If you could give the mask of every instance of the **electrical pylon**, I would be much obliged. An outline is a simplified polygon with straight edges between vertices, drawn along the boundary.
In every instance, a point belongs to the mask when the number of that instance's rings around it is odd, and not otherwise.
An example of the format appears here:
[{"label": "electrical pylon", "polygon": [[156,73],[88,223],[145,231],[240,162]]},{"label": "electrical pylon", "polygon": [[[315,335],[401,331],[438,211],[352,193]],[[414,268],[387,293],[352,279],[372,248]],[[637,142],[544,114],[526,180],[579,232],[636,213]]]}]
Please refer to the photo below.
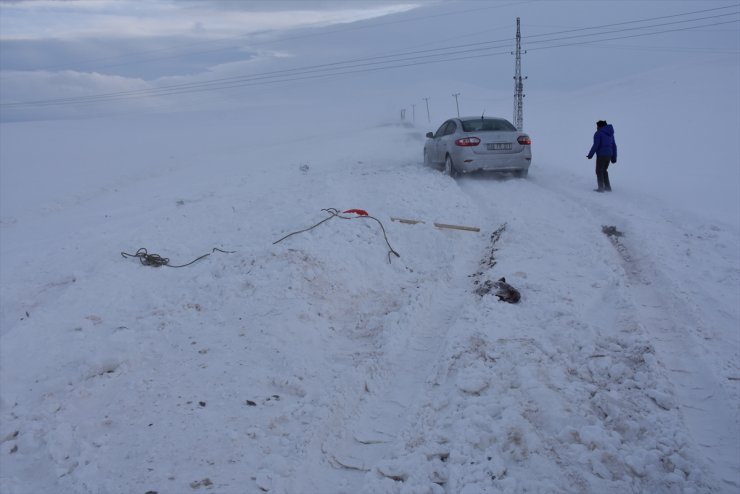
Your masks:
[{"label": "electrical pylon", "polygon": [[517,17],[515,64],[515,74],[514,78],[515,82],[514,120],[514,124],[519,131],[523,131],[523,100],[524,96],[523,80],[527,80],[525,76],[524,79],[521,74],[521,43],[520,18]]}]

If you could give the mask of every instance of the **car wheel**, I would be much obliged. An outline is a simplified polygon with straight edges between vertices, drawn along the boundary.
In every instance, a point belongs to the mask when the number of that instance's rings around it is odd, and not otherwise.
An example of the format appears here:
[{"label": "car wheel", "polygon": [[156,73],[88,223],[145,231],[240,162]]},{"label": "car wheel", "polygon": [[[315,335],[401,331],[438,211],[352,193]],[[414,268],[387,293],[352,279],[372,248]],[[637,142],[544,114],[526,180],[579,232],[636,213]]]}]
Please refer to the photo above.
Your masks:
[{"label": "car wheel", "polygon": [[519,170],[514,173],[515,177],[522,178],[527,178],[528,174],[528,169],[524,169],[526,170]]},{"label": "car wheel", "polygon": [[450,156],[448,155],[447,154],[445,161],[445,165],[444,172],[451,177],[455,178],[458,174],[458,173]]}]

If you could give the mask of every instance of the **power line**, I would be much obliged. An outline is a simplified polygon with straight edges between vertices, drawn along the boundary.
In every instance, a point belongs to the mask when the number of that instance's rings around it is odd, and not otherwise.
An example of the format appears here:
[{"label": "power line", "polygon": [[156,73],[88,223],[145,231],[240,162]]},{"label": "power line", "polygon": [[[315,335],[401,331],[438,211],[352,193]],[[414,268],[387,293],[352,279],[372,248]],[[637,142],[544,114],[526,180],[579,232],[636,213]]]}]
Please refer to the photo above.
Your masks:
[{"label": "power line", "polygon": [[78,104],[108,102],[119,100],[140,98],[144,97],[167,96],[189,93],[227,89],[239,87],[265,85],[274,83],[321,79],[324,78],[398,68],[405,68],[434,63],[467,60],[481,57],[508,54],[509,50],[485,55],[473,55],[451,58],[446,58],[434,60],[420,61],[398,65],[387,65],[382,67],[366,68],[321,73],[312,75],[294,74],[287,76],[278,76],[265,80],[249,80],[225,82],[221,81],[216,85],[212,82],[207,82],[192,84],[187,87],[175,88],[170,87],[154,88],[107,94],[65,98],[54,100],[45,100],[14,103],[0,103],[0,107],[13,108],[28,106],[58,106],[68,104]]},{"label": "power line", "polygon": [[[155,93],[165,91],[172,91],[172,94],[189,89],[208,88],[212,86],[247,83],[259,81],[268,82],[272,79],[289,80],[295,76],[317,73],[321,75],[330,75],[334,71],[400,62],[416,62],[422,59],[444,56],[458,55],[489,50],[499,48],[493,47],[470,48],[463,50],[449,51],[452,47],[440,49],[436,53],[400,58],[396,55],[381,57],[376,57],[302,67],[255,74],[247,76],[237,76],[215,79],[194,83],[186,83],[159,87],[99,94],[95,95],[64,98],[49,100],[30,101],[21,103],[12,103],[0,104],[0,106],[11,106],[23,104],[52,103],[63,103],[69,101],[83,101],[87,99],[96,99],[120,96],[155,95],[145,93]],[[434,50],[424,50],[416,53],[427,53]],[[448,58],[440,61],[448,61],[455,60]],[[395,65],[386,68],[403,67]],[[387,60],[375,60],[379,58],[387,58]]]},{"label": "power line", "polygon": [[[76,65],[84,65],[99,61],[120,59],[153,53],[165,52],[187,47],[213,44],[218,43],[231,43],[227,46],[206,50],[197,51],[119,63],[97,66],[92,69],[97,70],[180,58],[197,54],[214,53],[242,47],[234,44],[235,38],[229,40],[206,40],[189,43],[177,46],[173,46],[118,55],[114,55],[84,60],[73,61],[68,63],[42,67],[22,69],[18,70],[46,70],[72,67]],[[486,10],[497,9],[513,5],[519,5],[523,3],[529,3],[542,0],[529,0],[525,2],[513,2],[494,6],[480,7],[472,9],[451,11],[442,13],[424,16],[417,16],[406,19],[375,23],[369,25],[353,26],[339,29],[327,30],[317,33],[310,33],[281,38],[276,40],[257,42],[251,42],[251,46],[262,46],[287,41],[328,35],[337,33],[367,29],[371,29],[388,25],[419,21],[433,18],[467,14]],[[236,40],[250,36],[249,32],[236,37]],[[370,22],[374,19],[365,19]],[[244,42],[250,42],[245,38]]]},{"label": "power line", "polygon": [[[583,34],[549,39],[538,41],[531,41],[530,44],[545,43],[562,40],[580,38],[591,36],[604,36],[609,34],[616,33],[639,30],[678,24],[718,18],[730,15],[739,15],[740,11],[736,12],[726,13],[721,14],[690,19],[656,24],[645,26],[626,28],[590,34]],[[570,32],[581,31],[585,29],[578,29]],[[608,27],[606,26],[600,26],[599,28],[604,27]],[[558,35],[563,33],[554,33]],[[588,29],[596,29],[594,28],[585,28]],[[548,36],[546,35],[538,35],[541,36]]]},{"label": "power line", "polygon": [[[338,66],[322,73],[307,76],[307,74],[319,72],[315,67],[310,67],[306,70],[302,69],[292,69],[261,74],[212,80],[198,83],[191,83],[172,86],[168,86],[86,96],[14,103],[0,104],[6,107],[53,105],[69,103],[101,102],[136,97],[164,96],[206,90],[211,90],[297,80],[313,79],[323,77],[350,74],[378,70],[407,67],[429,63],[434,63],[505,54],[509,51],[484,54],[480,55],[450,58],[438,58],[434,60],[420,61],[419,58],[428,58],[432,56],[446,56],[479,51],[474,49],[431,55],[379,62]],[[610,40],[652,35],[681,30],[693,29],[729,23],[738,21],[727,21],[727,22],[645,33],[635,35],[615,37],[606,39],[590,40],[544,47],[534,48],[535,50],[566,46],[571,46]],[[403,61],[410,63],[357,70],[345,70],[380,64],[397,63]]]},{"label": "power line", "polygon": [[[463,14],[513,5],[517,2],[497,6],[455,11],[425,16],[418,16],[411,19],[398,20],[375,24],[368,26],[360,26],[317,33],[313,33],[285,38],[271,42],[253,43],[253,46],[259,46],[271,43],[349,31],[378,27],[386,25],[422,20],[444,16]],[[558,35],[632,24],[679,17],[734,8],[738,5],[732,5],[675,14],[620,22],[590,27],[566,30],[526,36],[521,37],[524,40],[541,37]],[[200,54],[218,52],[240,47],[236,45],[231,45],[226,47],[210,50],[205,50],[163,57],[152,58],[144,60],[97,66],[94,70],[158,61]],[[143,53],[152,53],[171,50],[178,47],[170,47],[117,56],[105,57],[88,60],[93,61],[128,57]],[[510,38],[455,46],[449,48],[456,48],[468,46],[510,42]],[[191,43],[182,46],[194,46],[222,42],[222,40],[210,40]],[[47,70],[51,68],[68,67],[75,63],[88,63],[83,61],[37,69],[34,70]],[[642,26],[629,29],[645,29],[653,26]],[[402,54],[420,53],[432,50],[423,50],[418,52],[407,52]],[[690,19],[676,22],[691,22],[698,19]],[[531,41],[536,44],[539,41]],[[374,57],[381,58],[385,56]]]},{"label": "power line", "polygon": [[550,33],[531,35],[523,37],[524,39],[555,35],[558,34],[565,34],[575,32],[605,28],[638,23],[679,17],[723,10],[736,8],[740,5],[736,4],[737,5],[732,5],[681,13],[647,18],[608,24],[597,26],[573,29]]},{"label": "power line", "polygon": [[736,19],[734,20],[719,22],[697,26],[691,26],[680,28],[668,29],[656,32],[643,33],[592,40],[588,40],[570,43],[565,43],[542,47],[529,48],[530,51],[534,51],[555,48],[591,44],[599,42],[648,36],[673,32],[678,32],[697,29],[705,27],[711,27],[715,26],[735,23],[739,23],[740,19]]},{"label": "power line", "polygon": [[[270,42],[252,43],[252,46],[259,46],[272,43],[325,35],[340,32],[368,29],[394,24],[424,20],[444,16],[465,14],[497,8],[501,8],[520,3],[513,2],[492,7],[482,7],[473,9],[459,10],[425,16],[417,16],[410,19],[404,19],[379,23],[375,23],[371,25],[357,26],[315,33],[293,36]],[[526,36],[525,39],[591,30],[663,19],[673,18],[728,9],[736,6],[726,6],[668,15],[615,23],[592,27],[583,28]],[[190,43],[183,45],[129,53],[122,55],[103,57],[32,69],[22,69],[26,70],[48,70],[73,66],[77,64],[86,64],[97,61],[126,58],[142,54],[164,52],[190,46],[197,46],[216,43],[223,43],[225,40],[208,40]],[[120,63],[96,66],[92,69],[98,71],[102,69],[160,61],[207,53],[214,53],[240,47],[237,45],[231,45],[226,47],[185,53]],[[509,38],[493,41],[486,43],[508,42]],[[246,37],[247,33],[241,36]],[[534,2],[539,0],[529,0]]]},{"label": "power line", "polygon": [[[274,76],[265,81],[266,78],[245,78],[239,81],[212,81],[182,85],[182,87],[171,87],[171,86],[96,95],[14,103],[0,103],[0,107],[15,108],[30,106],[58,106],[109,102],[146,97],[157,97],[234,88],[304,80],[318,79],[388,69],[403,68],[434,63],[466,60],[484,57],[511,54],[508,50],[498,52],[450,58],[442,58],[434,60],[418,61],[397,65],[387,65],[382,67],[364,68],[353,70],[345,70],[341,67],[329,72],[310,75],[305,75],[309,72],[289,74],[282,76]],[[739,21],[727,21],[727,22],[677,29],[659,31],[650,33],[610,38],[608,40],[629,38],[711,26],[730,23]],[[604,41],[600,39],[570,43],[548,47],[534,48],[538,50],[563,46],[572,46]]]},{"label": "power line", "polygon": [[[364,58],[250,75],[216,79],[196,83],[192,83],[84,96],[9,103],[0,103],[0,107],[8,109],[32,106],[58,106],[72,104],[99,103],[136,98],[174,95],[195,92],[218,90],[283,82],[341,76],[371,71],[410,67],[420,65],[463,60],[507,54],[510,51],[490,52],[498,48],[499,41],[492,41],[441,48],[434,50],[422,50],[391,55]],[[612,40],[654,35],[671,32],[682,31],[739,22],[738,20],[728,21],[620,36],[531,48],[537,50],[580,45]],[[556,38],[536,42],[547,43],[556,41],[630,31],[635,29],[629,28],[602,33]],[[640,29],[675,24],[675,22],[643,27]],[[405,55],[412,55],[405,58],[398,58]],[[479,45],[492,45],[485,48]],[[729,15],[738,14],[734,12]]]}]

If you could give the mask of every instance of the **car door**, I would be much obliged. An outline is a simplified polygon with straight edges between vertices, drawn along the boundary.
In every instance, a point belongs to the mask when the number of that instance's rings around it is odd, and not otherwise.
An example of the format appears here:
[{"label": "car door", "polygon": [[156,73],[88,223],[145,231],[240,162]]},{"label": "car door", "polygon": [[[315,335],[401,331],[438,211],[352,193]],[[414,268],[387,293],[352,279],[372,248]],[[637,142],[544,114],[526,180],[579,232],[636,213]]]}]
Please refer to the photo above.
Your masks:
[{"label": "car door", "polygon": [[438,129],[435,133],[433,139],[433,151],[432,158],[434,163],[437,164],[443,163],[445,158],[446,153],[446,149],[442,141],[445,134],[446,129],[450,121],[445,121]]},{"label": "car door", "polygon": [[452,155],[458,124],[453,120],[449,120],[446,124],[442,137],[440,139],[440,162],[444,162],[446,159],[446,155],[448,154]]}]

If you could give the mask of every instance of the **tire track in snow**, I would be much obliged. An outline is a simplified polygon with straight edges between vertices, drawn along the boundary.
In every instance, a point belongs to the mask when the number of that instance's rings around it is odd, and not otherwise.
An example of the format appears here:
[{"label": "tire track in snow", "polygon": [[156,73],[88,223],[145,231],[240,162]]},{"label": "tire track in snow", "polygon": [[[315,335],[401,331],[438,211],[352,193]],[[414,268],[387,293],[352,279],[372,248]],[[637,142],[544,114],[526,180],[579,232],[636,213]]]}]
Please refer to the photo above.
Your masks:
[{"label": "tire track in snow", "polygon": [[[609,259],[609,245],[599,231],[598,213],[590,202],[558,193],[535,181],[477,180],[471,177],[460,181],[461,189],[511,224],[507,235],[524,237],[513,244],[528,251],[523,254],[513,249],[505,249],[507,258],[496,270],[521,269],[524,262],[535,267],[542,263],[536,242],[547,234],[532,235],[530,230],[540,228],[557,237],[542,256],[554,262],[553,271],[557,274],[565,274],[560,264],[574,262],[566,279],[554,280],[565,294],[561,298],[567,306],[546,308],[548,323],[555,332],[578,323],[576,334],[540,332],[536,339],[555,357],[530,363],[539,371],[530,374],[536,379],[527,386],[536,388],[538,381],[548,381],[541,376],[554,372],[565,378],[549,401],[559,402],[565,398],[564,408],[580,415],[584,413],[599,425],[590,429],[574,429],[572,438],[565,432],[553,435],[547,422],[520,427],[529,441],[529,453],[514,458],[506,445],[501,453],[509,455],[510,465],[469,467],[470,478],[488,474],[490,483],[537,457],[559,465],[560,475],[569,471],[574,484],[562,484],[561,488],[587,492],[594,489],[621,489],[629,485],[631,489],[671,489],[690,485],[701,490],[708,487],[701,477],[701,466],[692,465],[692,454],[675,434],[682,416],[661,390],[669,389],[649,345],[642,349],[640,341],[652,334],[639,325],[641,319],[622,315],[631,308],[619,281],[621,267],[607,265],[594,273],[596,264],[604,266],[602,259]],[[603,309],[596,315],[582,312],[569,293],[575,282],[582,287],[576,289]],[[512,406],[524,400],[534,403],[521,411],[521,417],[537,416],[543,398],[525,392]],[[528,362],[531,352],[505,345],[512,349],[495,367],[512,359]],[[584,471],[570,467],[584,458],[577,449],[584,446],[595,451]],[[611,271],[605,288],[600,280],[592,282],[597,295],[591,295],[584,285],[588,277],[603,276]],[[453,476],[447,485],[454,490],[463,488],[468,479]],[[535,323],[538,318],[523,314],[514,327]],[[503,388],[501,397],[522,393]],[[631,432],[635,427],[648,432],[635,435]],[[650,464],[662,466],[656,471],[650,471]],[[492,428],[492,442],[500,431]],[[614,392],[622,396],[621,402],[613,399]],[[576,452],[569,458],[568,449]],[[527,304],[526,289],[522,294]],[[603,457],[596,455],[603,448]],[[540,268],[538,276],[547,271]],[[593,476],[584,475],[590,469]],[[450,374],[453,384],[457,378]]]},{"label": "tire track in snow", "polygon": [[674,289],[664,290],[670,283],[648,256],[643,253],[635,255],[636,250],[628,239],[611,237],[622,263],[633,293],[637,322],[649,336],[657,351],[659,359],[669,374],[684,421],[693,438],[702,449],[717,477],[727,488],[740,489],[740,450],[740,436],[738,432],[738,404],[734,404],[705,363],[690,329],[702,325],[683,301],[676,298]]},{"label": "tire track in snow", "polygon": [[[472,237],[467,234],[434,231],[426,227],[387,225],[390,234],[397,228],[407,234],[403,238],[409,244],[397,246],[403,258],[393,262],[407,265],[401,278],[401,297],[395,300],[392,307],[378,298],[364,302],[360,311],[348,310],[339,326],[354,327],[341,342],[331,342],[343,359],[352,361],[338,366],[336,361],[326,363],[340,372],[350,366],[353,375],[336,375],[330,393],[334,396],[325,403],[327,412],[312,432],[311,439],[305,448],[303,462],[296,469],[294,489],[309,492],[360,492],[367,472],[398,448],[405,431],[413,426],[415,412],[430,387],[434,386],[439,361],[447,340],[447,331],[454,326],[464,305],[472,299],[470,276],[479,259],[471,259],[469,252],[478,252],[478,242],[484,243],[483,237]],[[451,210],[459,210],[458,193],[445,178],[416,166],[407,168],[400,178],[426,183],[433,194],[452,194]],[[360,168],[349,175],[362,174],[366,182],[373,179],[372,173],[380,173],[378,180],[385,184],[388,171]],[[337,196],[346,195],[340,180],[333,179],[327,186],[337,190]],[[417,243],[437,242],[433,253],[418,249]],[[412,246],[417,247],[416,255],[408,250]],[[366,312],[370,305],[377,307]]]},{"label": "tire track in snow", "polygon": [[[668,375],[675,396],[662,401],[660,397],[654,398],[659,407],[666,409],[678,408],[681,419],[712,469],[715,477],[726,489],[740,489],[740,426],[740,408],[705,362],[706,357],[696,339],[698,334],[707,334],[700,316],[678,295],[679,291],[646,249],[639,247],[629,234],[623,237],[609,236],[615,248],[617,261],[624,271],[631,297],[630,313],[626,317],[629,323],[638,326],[655,348],[658,360]],[[600,218],[602,224],[617,225],[618,229],[623,227],[625,215],[633,216],[629,204],[607,207],[600,196],[594,196],[595,201],[586,199],[587,195],[559,187],[557,193],[562,194]]]},{"label": "tire track in snow", "polygon": [[415,321],[415,325],[424,328],[424,332],[407,333],[402,321],[395,321],[390,331],[396,331],[404,337],[392,342],[392,348],[387,348],[375,366],[379,372],[377,376],[371,376],[366,385],[366,392],[342,431],[328,438],[322,445],[322,449],[333,466],[361,471],[368,471],[388,454],[403,431],[412,424],[413,412],[426,388],[434,385],[434,377],[446,339],[447,330],[453,326],[466,300],[465,292],[459,295],[462,288],[456,286],[450,288],[454,296],[444,300],[416,300],[414,309],[407,311],[406,317],[418,318],[420,313],[424,314],[425,321],[422,325]]},{"label": "tire track in snow", "polygon": [[[427,279],[419,280],[417,288],[410,287],[409,297],[402,305],[402,309],[387,316],[380,323],[387,339],[378,342],[371,352],[366,352],[366,360],[360,364],[366,368],[364,389],[361,395],[354,394],[355,401],[344,395],[338,401],[339,405],[327,423],[332,425],[315,442],[329,466],[344,472],[341,492],[360,492],[364,484],[365,474],[401,449],[407,430],[415,425],[416,411],[425,401],[423,397],[436,385],[441,357],[448,340],[447,333],[456,323],[466,303],[472,299],[468,274],[472,268],[462,268],[469,260],[464,256],[456,255],[451,261],[453,276],[445,281],[445,287],[430,286]],[[336,492],[338,487],[330,482],[331,476],[326,475],[327,484],[311,486],[318,492]],[[388,477],[393,478],[393,472],[387,472]]]}]

